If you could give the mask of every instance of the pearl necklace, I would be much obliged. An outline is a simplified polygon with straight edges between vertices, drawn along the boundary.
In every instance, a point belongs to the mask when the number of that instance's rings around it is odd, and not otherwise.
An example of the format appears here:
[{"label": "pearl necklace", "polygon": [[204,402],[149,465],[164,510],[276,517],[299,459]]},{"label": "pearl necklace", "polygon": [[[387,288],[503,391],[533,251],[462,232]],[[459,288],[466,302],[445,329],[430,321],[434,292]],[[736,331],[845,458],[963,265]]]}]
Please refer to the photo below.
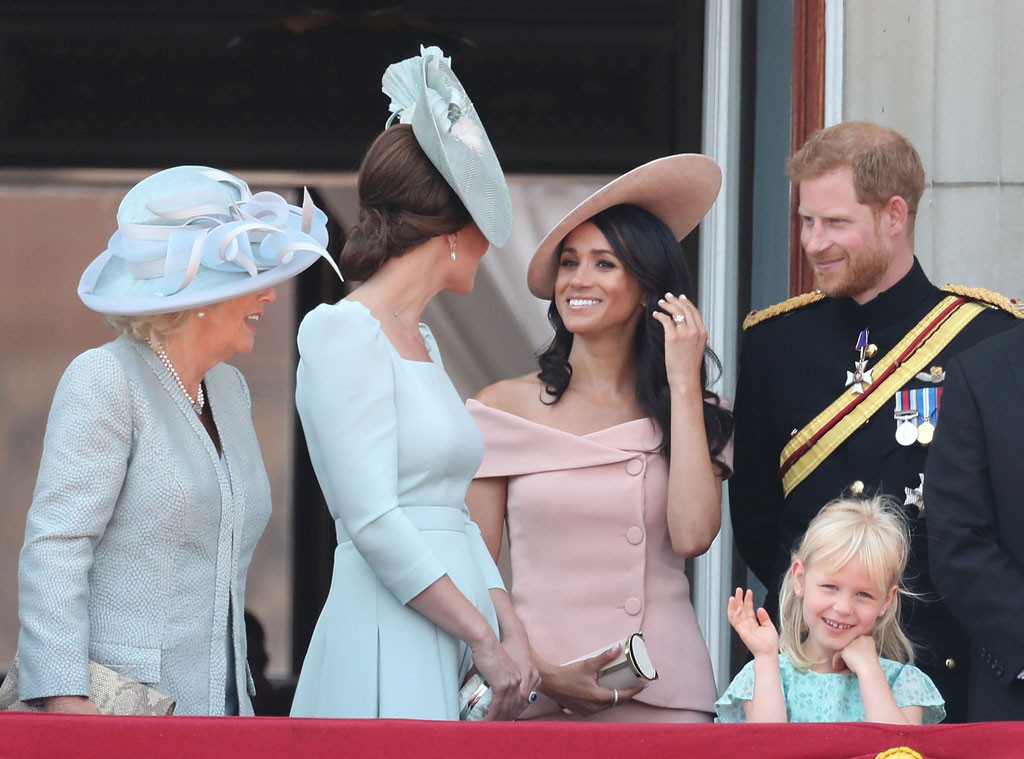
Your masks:
[{"label": "pearl necklace", "polygon": [[195,401],[193,401],[180,377],[164,349],[156,344],[152,341],[149,342],[151,348],[167,369],[186,398],[192,409],[197,415],[201,415],[205,404],[205,398],[202,383],[200,383]]}]

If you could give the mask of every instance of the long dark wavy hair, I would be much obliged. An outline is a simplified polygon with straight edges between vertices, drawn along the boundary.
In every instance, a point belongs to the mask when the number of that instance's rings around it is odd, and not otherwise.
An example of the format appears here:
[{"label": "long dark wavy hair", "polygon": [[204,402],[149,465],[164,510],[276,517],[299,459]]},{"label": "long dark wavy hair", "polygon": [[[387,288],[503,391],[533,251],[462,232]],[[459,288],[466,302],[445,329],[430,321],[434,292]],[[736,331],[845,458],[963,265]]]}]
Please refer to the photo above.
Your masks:
[{"label": "long dark wavy hair", "polygon": [[[663,435],[658,452],[670,459],[671,401],[666,372],[663,327],[652,315],[658,301],[667,291],[692,298],[694,291],[693,280],[685,263],[680,245],[667,225],[656,216],[634,205],[623,204],[610,207],[589,219],[603,234],[626,271],[640,283],[645,293],[646,306],[636,328],[633,341],[637,367],[635,389],[638,405],[656,421]],[[551,343],[537,356],[540,369],[538,376],[552,400],[544,402],[556,404],[568,386],[573,373],[569,358],[574,335],[565,327],[553,299],[547,314],[555,333]],[[711,457],[717,465],[724,468],[720,455],[730,440],[734,425],[732,412],[718,405],[716,395],[709,391],[708,365],[713,368],[715,380],[721,373],[721,363],[712,350],[706,346],[700,374],[704,400],[704,420]]]}]

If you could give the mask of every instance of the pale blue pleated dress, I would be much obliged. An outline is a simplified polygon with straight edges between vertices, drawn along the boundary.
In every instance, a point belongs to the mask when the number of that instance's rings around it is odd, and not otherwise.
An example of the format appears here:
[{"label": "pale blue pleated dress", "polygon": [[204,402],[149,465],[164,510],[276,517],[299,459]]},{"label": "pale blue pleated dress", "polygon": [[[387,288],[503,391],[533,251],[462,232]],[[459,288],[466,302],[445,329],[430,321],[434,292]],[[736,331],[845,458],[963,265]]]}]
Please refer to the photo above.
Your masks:
[{"label": "pale blue pleated dress", "polygon": [[458,690],[472,662],[468,647],[406,604],[445,573],[498,630],[488,588],[503,588],[500,576],[465,505],[465,492],[483,457],[482,437],[444,371],[434,339],[425,325],[420,327],[432,362],[410,361],[399,356],[370,312],[359,303],[342,301],[335,305],[321,305],[307,315],[300,326],[296,400],[314,468],[336,525],[338,540],[330,593],[316,627],[302,667],[291,714],[297,717],[458,719]]}]

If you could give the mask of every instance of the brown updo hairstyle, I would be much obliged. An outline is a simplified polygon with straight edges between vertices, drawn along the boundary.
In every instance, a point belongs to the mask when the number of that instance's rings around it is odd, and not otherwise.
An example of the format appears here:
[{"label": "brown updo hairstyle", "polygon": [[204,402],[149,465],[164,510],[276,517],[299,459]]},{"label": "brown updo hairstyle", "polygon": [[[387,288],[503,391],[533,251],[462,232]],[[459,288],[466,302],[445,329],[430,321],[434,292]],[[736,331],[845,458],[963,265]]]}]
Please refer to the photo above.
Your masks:
[{"label": "brown updo hairstyle", "polygon": [[357,186],[360,204],[359,222],[349,233],[341,255],[341,267],[347,277],[364,281],[381,268],[385,262],[436,236],[454,233],[472,221],[470,214],[447,182],[432,164],[417,142],[411,126],[406,124],[396,124],[387,129],[377,137],[368,150],[360,167]]}]

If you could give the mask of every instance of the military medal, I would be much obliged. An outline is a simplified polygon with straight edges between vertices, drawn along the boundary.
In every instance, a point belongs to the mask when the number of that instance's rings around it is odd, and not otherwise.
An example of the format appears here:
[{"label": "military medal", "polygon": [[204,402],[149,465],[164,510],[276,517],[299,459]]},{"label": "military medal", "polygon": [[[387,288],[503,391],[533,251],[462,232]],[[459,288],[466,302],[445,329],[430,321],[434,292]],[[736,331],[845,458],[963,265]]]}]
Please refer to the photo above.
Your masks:
[{"label": "military medal", "polygon": [[916,488],[905,487],[905,492],[906,496],[904,505],[912,505],[917,507],[919,516],[923,518],[925,507],[923,496],[923,489],[924,475],[919,473],[920,483]]},{"label": "military medal", "polygon": [[865,391],[865,386],[872,382],[871,370],[866,368],[867,361],[865,357],[865,352],[868,346],[869,330],[866,328],[859,333],[855,348],[858,352],[859,358],[855,363],[855,368],[853,372],[847,371],[846,386],[851,388],[851,394],[861,394]]},{"label": "military medal", "polygon": [[917,442],[924,446],[929,445],[932,441],[934,434],[934,425],[928,422],[924,422],[917,427]]},{"label": "military medal", "polygon": [[894,416],[897,424],[895,437],[900,446],[909,446],[918,441],[918,432],[917,423],[918,413],[912,391],[903,390],[896,393]]},{"label": "military medal", "polygon": [[935,429],[934,425],[937,414],[937,408],[938,388],[924,388],[914,391],[919,400],[920,417],[922,421],[917,428],[917,442],[924,446],[929,445],[932,441]]}]

